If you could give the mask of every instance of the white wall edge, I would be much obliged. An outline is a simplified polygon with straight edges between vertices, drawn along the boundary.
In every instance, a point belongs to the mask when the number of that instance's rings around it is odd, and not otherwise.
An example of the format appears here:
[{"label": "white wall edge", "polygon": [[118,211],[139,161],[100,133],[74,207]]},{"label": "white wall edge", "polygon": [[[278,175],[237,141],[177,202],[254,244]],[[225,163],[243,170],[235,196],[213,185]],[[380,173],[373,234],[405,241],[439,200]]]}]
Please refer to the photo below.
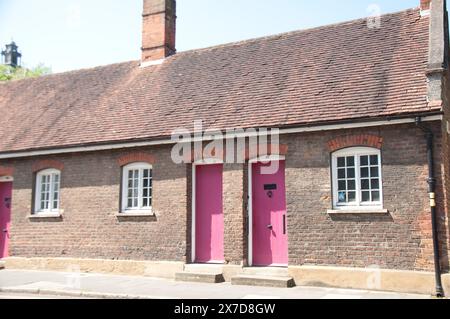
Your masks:
[{"label": "white wall edge", "polygon": [[[151,146],[176,144],[178,142],[171,139],[163,139],[161,140],[123,143],[109,144],[92,146],[76,147],[72,147],[48,150],[40,150],[25,152],[15,152],[0,154],[0,159],[7,159],[59,154],[76,153],[109,150],[140,147]],[[283,135],[301,133],[349,129],[375,127],[380,126],[391,125],[410,124],[415,123],[415,118],[408,118],[406,119],[402,119],[386,121],[379,121],[341,124],[317,126],[304,127],[288,129],[280,129],[279,134]],[[244,133],[224,135],[224,139],[254,137],[254,136],[271,135],[270,131],[263,133]],[[443,121],[443,115],[435,115],[433,116],[425,116],[421,117],[423,122],[438,121]],[[204,137],[202,138],[193,138],[184,140],[185,143],[191,142],[213,140],[209,138]]]}]

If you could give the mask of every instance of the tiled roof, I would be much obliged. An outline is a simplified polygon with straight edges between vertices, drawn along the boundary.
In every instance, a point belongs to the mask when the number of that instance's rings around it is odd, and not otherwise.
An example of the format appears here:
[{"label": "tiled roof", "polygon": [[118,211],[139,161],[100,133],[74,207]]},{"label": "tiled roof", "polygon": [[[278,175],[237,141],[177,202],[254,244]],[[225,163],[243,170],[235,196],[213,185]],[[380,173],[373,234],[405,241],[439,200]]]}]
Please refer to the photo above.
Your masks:
[{"label": "tiled roof", "polygon": [[49,148],[162,138],[170,136],[174,129],[183,127],[192,130],[194,120],[202,119],[206,128],[288,127],[317,124],[334,123],[346,120],[367,119],[440,111],[427,106],[426,66],[427,62],[429,17],[421,17],[418,8],[398,13],[383,15],[380,29],[369,29],[365,19],[210,48],[179,53],[167,59],[163,64],[141,68],[136,61],[18,81],[0,85],[0,152]]}]

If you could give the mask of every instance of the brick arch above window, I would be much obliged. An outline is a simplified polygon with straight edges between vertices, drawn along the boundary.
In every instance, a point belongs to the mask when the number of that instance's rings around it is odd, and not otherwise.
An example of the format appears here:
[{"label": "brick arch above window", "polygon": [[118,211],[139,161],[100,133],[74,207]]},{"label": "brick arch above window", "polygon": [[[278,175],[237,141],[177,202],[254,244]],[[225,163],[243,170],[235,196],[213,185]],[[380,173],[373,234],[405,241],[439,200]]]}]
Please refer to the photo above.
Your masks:
[{"label": "brick arch above window", "polygon": [[48,160],[41,160],[34,163],[32,167],[33,173],[36,173],[43,170],[48,169],[56,169],[60,171],[61,171],[64,169],[64,165],[62,162],[55,160],[50,160],[46,159]]},{"label": "brick arch above window", "polygon": [[9,176],[13,176],[14,172],[14,168],[13,167],[5,166],[0,166],[0,177]]},{"label": "brick arch above window", "polygon": [[133,163],[142,163],[155,164],[156,160],[154,156],[150,154],[142,152],[133,152],[121,156],[117,159],[117,163],[122,167]]},{"label": "brick arch above window", "polygon": [[383,138],[379,136],[367,134],[360,134],[358,135],[353,135],[341,136],[334,139],[328,142],[328,147],[330,152],[334,152],[345,148],[361,146],[369,147],[379,149],[381,149],[383,144]]}]

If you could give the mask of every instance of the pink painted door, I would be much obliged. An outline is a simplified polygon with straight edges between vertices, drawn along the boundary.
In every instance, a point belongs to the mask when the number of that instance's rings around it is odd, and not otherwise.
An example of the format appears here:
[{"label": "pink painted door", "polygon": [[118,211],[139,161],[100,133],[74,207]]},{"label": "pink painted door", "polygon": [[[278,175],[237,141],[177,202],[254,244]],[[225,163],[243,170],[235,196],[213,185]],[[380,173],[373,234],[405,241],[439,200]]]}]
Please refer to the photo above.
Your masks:
[{"label": "pink painted door", "polygon": [[223,165],[204,165],[196,167],[196,181],[195,230],[195,237],[196,257],[195,262],[200,263],[220,263],[224,261],[224,228],[222,184]]},{"label": "pink painted door", "polygon": [[8,254],[8,247],[10,234],[9,233],[10,229],[11,207],[12,186],[12,182],[5,183],[0,183],[0,259],[10,256]]},{"label": "pink painted door", "polygon": [[267,174],[261,169],[265,166],[269,166],[269,164],[255,163],[252,168],[252,188],[253,246],[253,266],[288,266],[288,245],[285,185],[285,161],[279,161],[279,166],[278,171],[274,174]]}]

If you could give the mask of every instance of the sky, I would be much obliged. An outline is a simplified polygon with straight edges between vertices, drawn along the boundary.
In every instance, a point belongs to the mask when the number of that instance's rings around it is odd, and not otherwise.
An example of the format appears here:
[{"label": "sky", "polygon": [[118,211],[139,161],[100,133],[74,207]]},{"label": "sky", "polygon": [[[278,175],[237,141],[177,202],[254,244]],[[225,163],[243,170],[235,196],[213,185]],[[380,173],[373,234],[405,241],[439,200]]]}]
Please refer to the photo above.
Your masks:
[{"label": "sky", "polygon": [[[23,56],[23,65],[29,68],[41,63],[51,67],[54,73],[140,59],[142,0],[0,0],[0,47],[14,40],[18,44]],[[248,39],[335,23],[370,16],[376,3],[382,14],[419,6],[420,0],[381,0],[377,1],[357,0],[337,1],[333,0],[177,0],[177,51],[184,51]]]}]

